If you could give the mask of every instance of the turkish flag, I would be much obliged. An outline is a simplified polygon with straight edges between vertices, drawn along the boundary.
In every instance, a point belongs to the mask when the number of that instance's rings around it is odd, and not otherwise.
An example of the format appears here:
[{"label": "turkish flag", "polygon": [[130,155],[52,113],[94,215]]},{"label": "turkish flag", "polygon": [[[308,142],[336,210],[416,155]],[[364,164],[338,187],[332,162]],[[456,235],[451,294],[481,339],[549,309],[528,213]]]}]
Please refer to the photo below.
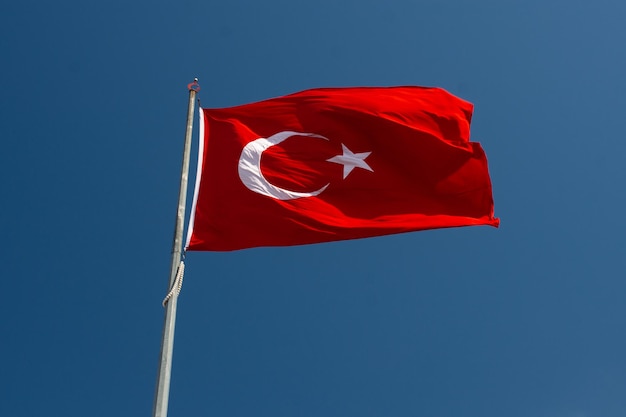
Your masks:
[{"label": "turkish flag", "polygon": [[221,109],[201,109],[200,148],[194,200],[186,250],[226,251],[261,246],[287,246],[368,237],[427,229],[477,225],[498,226],[499,221],[494,215],[492,192],[486,157],[480,145],[469,141],[470,123],[473,105],[437,88],[413,87],[363,87],[314,89],[250,104]]}]

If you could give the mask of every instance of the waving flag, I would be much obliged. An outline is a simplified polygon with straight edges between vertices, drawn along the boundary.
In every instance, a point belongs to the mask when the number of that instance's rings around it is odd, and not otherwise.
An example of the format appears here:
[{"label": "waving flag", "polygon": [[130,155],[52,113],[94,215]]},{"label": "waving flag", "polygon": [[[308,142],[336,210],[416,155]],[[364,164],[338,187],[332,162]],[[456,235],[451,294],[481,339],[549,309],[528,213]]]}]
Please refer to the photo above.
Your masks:
[{"label": "waving flag", "polygon": [[492,192],[486,157],[480,145],[469,141],[470,123],[473,106],[441,89],[417,87],[314,89],[250,104],[221,109],[201,109],[200,147],[192,216],[187,239],[187,250],[224,251],[263,246],[288,246],[368,237],[428,229],[477,225],[498,226],[499,221],[494,215]]}]

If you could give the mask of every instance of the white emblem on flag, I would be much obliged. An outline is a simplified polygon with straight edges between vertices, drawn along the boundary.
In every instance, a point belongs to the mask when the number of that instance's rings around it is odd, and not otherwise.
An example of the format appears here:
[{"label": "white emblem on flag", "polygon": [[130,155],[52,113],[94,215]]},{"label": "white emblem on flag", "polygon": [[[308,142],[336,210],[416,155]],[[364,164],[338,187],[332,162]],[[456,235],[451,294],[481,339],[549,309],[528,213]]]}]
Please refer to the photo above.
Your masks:
[{"label": "white emblem on flag", "polygon": [[[312,197],[320,194],[330,185],[327,184],[317,190],[309,192],[297,192],[278,187],[268,181],[263,175],[260,167],[261,157],[264,151],[271,147],[280,143],[293,136],[300,136],[313,137],[328,140],[328,138],[317,134],[309,133],[302,133],[290,131],[284,131],[275,134],[267,138],[260,138],[248,143],[243,149],[239,159],[238,170],[240,179],[247,188],[256,193],[280,200],[290,200],[299,198]],[[343,178],[345,179],[355,167],[373,171],[371,167],[364,161],[372,152],[353,153],[342,143],[343,154],[334,156],[326,161],[337,163],[343,165]]]}]

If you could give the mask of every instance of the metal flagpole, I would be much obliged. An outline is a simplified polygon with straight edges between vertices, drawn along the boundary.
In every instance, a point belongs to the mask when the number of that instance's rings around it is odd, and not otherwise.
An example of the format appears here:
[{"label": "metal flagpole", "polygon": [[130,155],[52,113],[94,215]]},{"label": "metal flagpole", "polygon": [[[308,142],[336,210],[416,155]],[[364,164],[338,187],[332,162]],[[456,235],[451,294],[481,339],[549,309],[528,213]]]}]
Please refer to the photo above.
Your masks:
[{"label": "metal flagpole", "polygon": [[[169,288],[173,290],[177,284],[178,269],[183,267],[181,260],[183,231],[185,214],[190,154],[196,93],[199,89],[197,77],[193,83],[188,84],[189,96],[186,132],[183,155],[179,193],[178,207],[174,234],[170,273]],[[174,336],[178,291],[171,291],[166,299],[164,323],[161,346],[160,358],[153,412],[153,417],[167,417],[168,406]]]}]

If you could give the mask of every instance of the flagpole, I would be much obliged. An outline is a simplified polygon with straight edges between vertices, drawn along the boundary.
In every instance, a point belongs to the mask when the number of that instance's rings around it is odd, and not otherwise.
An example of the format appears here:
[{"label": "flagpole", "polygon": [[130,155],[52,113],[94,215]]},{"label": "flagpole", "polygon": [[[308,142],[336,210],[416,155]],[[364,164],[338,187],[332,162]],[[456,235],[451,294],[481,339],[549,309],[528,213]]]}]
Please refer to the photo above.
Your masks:
[{"label": "flagpole", "polygon": [[[178,206],[174,234],[169,283],[169,288],[173,289],[176,284],[178,270],[181,265],[182,243],[187,191],[190,154],[196,93],[200,89],[196,78],[193,83],[188,84],[189,96],[186,131],[183,155],[179,192]],[[173,290],[166,300],[164,322],[156,390],[153,411],[153,417],[166,417],[168,408],[174,337],[178,292]]]}]

